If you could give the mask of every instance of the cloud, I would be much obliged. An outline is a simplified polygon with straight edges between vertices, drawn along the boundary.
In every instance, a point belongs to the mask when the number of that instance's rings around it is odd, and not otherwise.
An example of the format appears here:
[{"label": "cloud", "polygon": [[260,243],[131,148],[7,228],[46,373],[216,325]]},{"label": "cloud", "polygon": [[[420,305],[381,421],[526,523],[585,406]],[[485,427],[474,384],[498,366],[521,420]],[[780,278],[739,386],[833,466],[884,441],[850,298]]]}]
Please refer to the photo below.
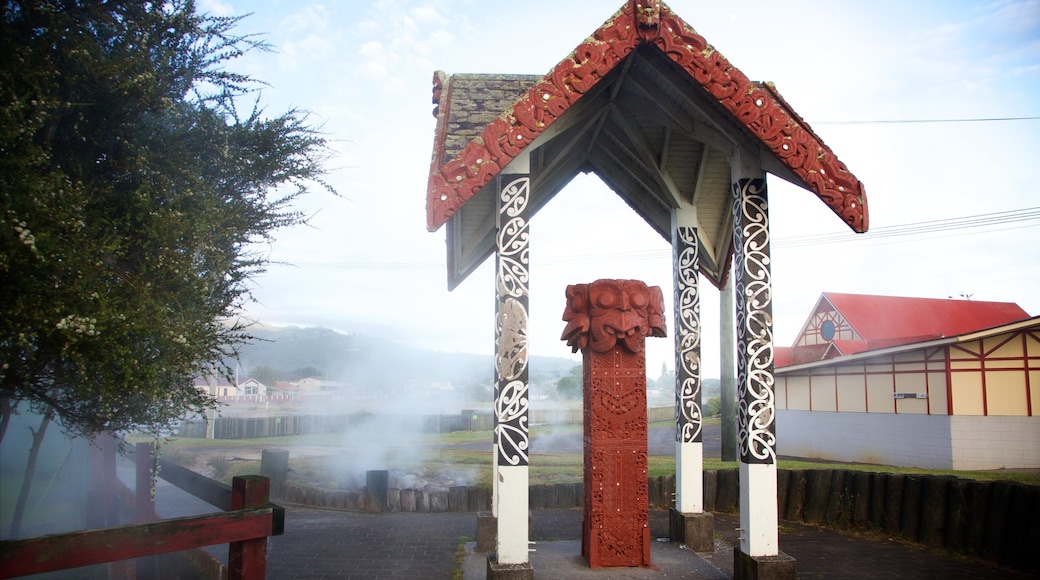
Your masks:
[{"label": "cloud", "polygon": [[329,60],[335,55],[339,42],[339,31],[328,26],[333,17],[327,8],[320,4],[305,7],[289,15],[279,23],[275,42],[279,54],[277,59],[279,66],[285,70],[294,71],[306,68],[320,62]]},{"label": "cloud", "polygon": [[414,6],[394,0],[374,4],[358,24],[356,31],[362,40],[358,53],[359,57],[355,72],[369,78],[378,78],[386,80],[381,89],[397,93],[406,89],[406,85],[395,79],[420,73],[425,77],[434,67],[430,55],[437,53],[454,43],[455,37],[450,28],[458,27],[463,17],[454,21],[444,16],[444,9],[435,3],[422,4]]},{"label": "cloud", "polygon": [[931,86],[931,93],[937,94],[952,88],[978,92],[990,91],[999,95],[1004,79],[1035,67],[1040,54],[1040,0],[1003,0],[984,5],[956,20],[938,23],[920,31],[919,41],[907,46],[907,71],[914,85]]},{"label": "cloud", "polygon": [[230,3],[220,0],[200,0],[197,4],[197,10],[199,13],[222,17],[231,16],[235,14],[235,9]]},{"label": "cloud", "polygon": [[366,77],[381,79],[387,77],[393,62],[397,60],[396,55],[387,49],[383,43],[379,41],[373,40],[364,43],[359,50],[360,58],[357,68],[358,72]]}]

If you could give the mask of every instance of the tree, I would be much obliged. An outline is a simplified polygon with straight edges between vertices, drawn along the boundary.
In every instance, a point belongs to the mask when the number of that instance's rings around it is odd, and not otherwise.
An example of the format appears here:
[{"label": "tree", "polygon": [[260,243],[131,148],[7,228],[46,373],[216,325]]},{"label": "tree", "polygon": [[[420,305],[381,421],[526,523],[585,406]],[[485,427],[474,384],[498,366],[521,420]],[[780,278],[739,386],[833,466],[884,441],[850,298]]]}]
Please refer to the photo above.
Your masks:
[{"label": "tree", "polygon": [[704,417],[713,417],[721,414],[721,396],[715,396],[709,398],[706,403],[704,409]]},{"label": "tree", "polygon": [[306,378],[318,378],[326,376],[324,372],[312,366],[307,366],[298,368],[290,372],[288,375],[291,380],[298,380]]},{"label": "tree", "polygon": [[267,386],[275,386],[278,381],[284,373],[277,369],[267,365],[262,365],[254,368],[250,373],[250,377],[255,379]]},{"label": "tree", "polygon": [[557,393],[559,397],[566,399],[579,399],[582,397],[583,381],[583,365],[575,365],[570,370],[568,375],[560,378],[557,383]]},{"label": "tree", "polygon": [[71,436],[86,436],[145,427],[156,429],[179,417],[213,408],[213,400],[192,386],[192,377],[218,372],[230,378],[238,346],[249,339],[248,324],[236,315],[249,296],[248,281],[267,264],[253,244],[270,240],[275,230],[304,221],[290,203],[314,184],[323,184],[326,141],[299,110],[269,117],[254,103],[242,116],[238,104],[259,84],[224,67],[248,50],[267,49],[261,41],[231,34],[238,19],[197,15],[192,0],[161,2],[58,0],[38,2],[6,0],[0,6],[0,242],[0,410],[6,415],[26,406],[44,417],[37,434],[53,419]]}]

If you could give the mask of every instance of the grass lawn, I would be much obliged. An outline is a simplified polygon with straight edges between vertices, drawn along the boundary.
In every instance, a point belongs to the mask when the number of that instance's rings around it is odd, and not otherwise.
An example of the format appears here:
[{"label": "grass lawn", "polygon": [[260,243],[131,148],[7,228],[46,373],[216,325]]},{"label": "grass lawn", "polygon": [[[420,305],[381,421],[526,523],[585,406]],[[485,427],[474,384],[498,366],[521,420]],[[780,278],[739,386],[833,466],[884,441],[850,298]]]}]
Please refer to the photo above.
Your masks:
[{"label": "grass lawn", "polygon": [[[447,434],[421,434],[417,442],[430,448],[420,457],[411,455],[390,459],[386,468],[439,475],[450,474],[465,469],[473,472],[470,484],[490,486],[491,452],[456,449],[456,445],[475,442],[491,442],[492,431],[461,431]],[[1001,470],[987,471],[960,471],[781,459],[777,462],[780,469],[840,469],[860,471],[931,475],[950,475],[964,479],[987,480],[1010,480],[1032,485],[1040,485],[1040,474]],[[220,448],[232,450],[236,448],[314,446],[340,447],[345,439],[342,433],[329,433],[242,440],[218,440],[174,438],[163,444],[163,454],[174,459],[186,449]],[[530,460],[530,481],[532,485],[582,481],[583,456],[579,454],[550,454],[532,453]],[[291,468],[306,479],[321,481],[328,478],[322,476],[322,458],[291,457]],[[675,473],[675,461],[673,456],[649,457],[650,476],[656,476]],[[531,430],[532,438],[542,434],[581,433],[581,425],[534,426]],[[259,472],[259,461],[236,461],[227,467],[226,476],[229,482],[231,476]],[[735,468],[738,463],[705,458],[704,470]],[[671,422],[661,422],[651,426],[669,426]],[[334,487],[334,482],[326,482]]]}]

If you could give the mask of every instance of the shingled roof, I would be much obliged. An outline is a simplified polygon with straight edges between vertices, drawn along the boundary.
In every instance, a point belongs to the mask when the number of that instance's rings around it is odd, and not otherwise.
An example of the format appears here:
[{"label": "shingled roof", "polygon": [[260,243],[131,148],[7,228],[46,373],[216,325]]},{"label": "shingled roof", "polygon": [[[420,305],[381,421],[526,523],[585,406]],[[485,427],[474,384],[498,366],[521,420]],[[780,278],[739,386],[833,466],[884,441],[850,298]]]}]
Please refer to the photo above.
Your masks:
[{"label": "shingled roof", "polygon": [[[731,249],[729,160],[738,149],[767,171],[811,191],[855,232],[867,231],[868,217],[864,187],[769,83],[752,82],[664,3],[630,0],[545,75],[434,75],[434,99],[437,124],[427,194],[427,228],[433,232],[460,214],[476,197],[489,197],[485,187],[519,155],[538,150],[530,165],[535,212],[579,172],[594,172],[666,239],[670,239],[670,211],[688,202],[697,205],[702,239],[702,271],[715,283],[722,281]],[[488,203],[480,202],[449,235],[449,285],[467,274],[492,251]]]}]

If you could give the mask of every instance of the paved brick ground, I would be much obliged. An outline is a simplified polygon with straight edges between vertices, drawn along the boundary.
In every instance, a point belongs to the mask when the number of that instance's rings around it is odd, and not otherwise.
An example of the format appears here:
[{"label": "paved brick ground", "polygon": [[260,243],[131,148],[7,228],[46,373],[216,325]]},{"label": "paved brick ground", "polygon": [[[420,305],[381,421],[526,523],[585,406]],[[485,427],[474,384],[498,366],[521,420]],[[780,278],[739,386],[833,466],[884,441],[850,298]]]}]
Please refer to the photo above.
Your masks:
[{"label": "paved brick ground", "polygon": [[[268,577],[273,580],[290,579],[400,579],[417,580],[450,578],[457,565],[455,555],[461,537],[475,538],[476,513],[370,514],[287,505],[286,510],[286,533],[269,540]],[[1021,580],[1040,577],[1008,570],[980,560],[961,558],[948,553],[883,538],[852,535],[783,521],[779,548],[796,559],[799,579],[873,580],[886,578],[913,579],[998,579]],[[531,540],[545,541],[581,538],[581,510],[537,510],[532,513]],[[715,514],[716,553],[700,555],[727,576],[732,577],[732,545],[737,542],[738,516],[729,514]],[[216,509],[160,480],[156,497],[165,518],[212,512]],[[667,536],[667,512],[656,509],[650,513],[651,532],[654,538]],[[227,544],[210,548],[210,552],[226,562]],[[555,579],[552,570],[535,569],[537,579]],[[120,475],[125,481],[132,482],[132,469],[120,469]],[[1040,557],[1040,546],[1036,546],[1035,557]]]},{"label": "paved brick ground", "polygon": [[270,538],[268,550],[268,579],[449,579],[455,566],[455,553],[461,536],[475,537],[476,515],[471,513],[372,514],[303,508],[287,508],[285,535]]},{"label": "paved brick ground", "polygon": [[[268,577],[272,579],[447,579],[456,567],[455,553],[461,537],[475,537],[476,516],[472,513],[411,514],[367,514],[289,506],[287,510],[286,534],[269,540]],[[1002,569],[982,561],[959,558],[943,552],[884,539],[847,535],[824,529],[785,522],[780,539],[780,550],[796,558],[799,578],[816,579],[942,578],[947,579],[1024,579],[1037,577]],[[538,510],[532,513],[532,540],[574,539],[580,537],[581,512],[577,510]],[[716,514],[716,532],[725,542],[717,542],[717,553],[703,557],[728,576],[732,576],[732,552],[726,549],[726,543],[735,543],[738,520],[734,515]],[[655,510],[651,515],[651,528],[654,538],[667,535],[667,513]],[[536,578],[558,578],[549,570],[535,569]]]}]

